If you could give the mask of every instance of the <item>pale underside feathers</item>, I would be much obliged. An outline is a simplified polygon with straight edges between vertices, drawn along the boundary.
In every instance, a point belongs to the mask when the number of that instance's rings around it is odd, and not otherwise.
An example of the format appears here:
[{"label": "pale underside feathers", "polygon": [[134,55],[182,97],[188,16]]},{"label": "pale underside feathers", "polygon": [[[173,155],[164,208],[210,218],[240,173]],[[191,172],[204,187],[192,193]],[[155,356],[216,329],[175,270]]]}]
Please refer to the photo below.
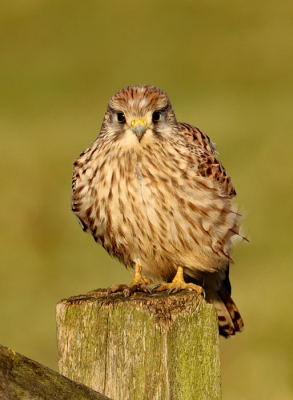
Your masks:
[{"label": "pale underside feathers", "polygon": [[231,200],[236,194],[233,184],[224,167],[218,160],[214,146],[207,135],[189,124],[177,122],[171,103],[165,92],[154,86],[141,85],[124,88],[110,99],[99,137],[75,160],[72,185],[72,208],[84,230],[90,233],[109,253],[127,266],[140,265],[144,274],[170,283],[179,267],[183,267],[185,280],[203,286],[206,293],[206,300],[214,303],[218,311],[220,332],[225,337],[243,329],[243,320],[230,296],[229,265],[231,258],[231,238],[239,236],[239,215]]}]

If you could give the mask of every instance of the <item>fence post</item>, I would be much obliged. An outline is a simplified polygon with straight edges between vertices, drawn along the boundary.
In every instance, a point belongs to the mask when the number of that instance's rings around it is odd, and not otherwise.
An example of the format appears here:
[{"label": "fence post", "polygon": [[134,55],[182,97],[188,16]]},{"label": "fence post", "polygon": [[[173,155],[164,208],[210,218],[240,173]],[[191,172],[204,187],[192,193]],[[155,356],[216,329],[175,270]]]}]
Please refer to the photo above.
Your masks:
[{"label": "fence post", "polygon": [[152,294],[138,293],[131,297],[125,299],[121,293],[108,295],[103,288],[83,295],[76,296],[63,300],[57,305],[57,332],[60,373],[71,379],[82,383],[115,400],[171,400],[221,399],[218,323],[216,311],[212,305],[206,303],[202,297],[192,292],[182,292],[169,296],[165,293]]},{"label": "fence post", "polygon": [[47,367],[20,354],[19,354],[8,348],[0,345],[0,400],[67,400],[71,399],[78,400],[112,400],[106,397],[86,386],[70,380]]}]

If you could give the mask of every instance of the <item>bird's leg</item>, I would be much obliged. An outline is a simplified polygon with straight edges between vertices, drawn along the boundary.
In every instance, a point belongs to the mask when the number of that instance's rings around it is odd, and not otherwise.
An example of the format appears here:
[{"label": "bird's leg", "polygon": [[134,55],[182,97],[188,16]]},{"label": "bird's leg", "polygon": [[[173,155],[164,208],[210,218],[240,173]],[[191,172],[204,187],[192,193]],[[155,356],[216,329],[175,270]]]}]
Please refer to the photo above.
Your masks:
[{"label": "bird's leg", "polygon": [[183,272],[184,272],[183,267],[178,266],[178,268],[175,276],[171,283],[168,283],[164,282],[154,287],[152,291],[158,292],[167,290],[169,294],[176,293],[182,290],[196,291],[199,295],[200,294],[204,295],[204,289],[200,286],[197,285],[193,283],[187,283],[185,282]]},{"label": "bird's leg", "polygon": [[142,268],[140,264],[136,262],[135,265],[135,273],[133,281],[129,286],[124,284],[114,284],[110,286],[107,290],[108,294],[116,292],[123,291],[124,297],[128,297],[135,292],[139,291],[152,293],[151,292],[151,291],[148,287],[148,285],[152,283],[151,279],[148,278],[144,276],[142,276]]}]

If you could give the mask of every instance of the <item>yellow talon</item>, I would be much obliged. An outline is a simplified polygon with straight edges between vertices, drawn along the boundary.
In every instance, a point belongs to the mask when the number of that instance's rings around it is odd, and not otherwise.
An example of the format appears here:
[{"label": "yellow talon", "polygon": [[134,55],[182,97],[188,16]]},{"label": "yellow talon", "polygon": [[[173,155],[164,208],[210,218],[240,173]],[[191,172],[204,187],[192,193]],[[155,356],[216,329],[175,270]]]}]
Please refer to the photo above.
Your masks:
[{"label": "yellow talon", "polygon": [[151,291],[148,287],[148,285],[152,283],[151,279],[150,279],[146,277],[142,276],[142,269],[140,264],[136,263],[135,266],[135,273],[133,281],[130,285],[120,284],[114,284],[110,286],[107,290],[107,294],[115,293],[116,292],[123,291],[124,297],[128,297],[135,292],[139,291],[151,293]]},{"label": "yellow talon", "polygon": [[186,283],[184,279],[183,271],[183,267],[178,267],[177,272],[174,278],[171,283],[162,283],[154,287],[152,291],[163,291],[167,290],[169,294],[176,293],[182,290],[186,290],[195,291],[199,294],[205,296],[204,289],[200,286],[193,283]]}]

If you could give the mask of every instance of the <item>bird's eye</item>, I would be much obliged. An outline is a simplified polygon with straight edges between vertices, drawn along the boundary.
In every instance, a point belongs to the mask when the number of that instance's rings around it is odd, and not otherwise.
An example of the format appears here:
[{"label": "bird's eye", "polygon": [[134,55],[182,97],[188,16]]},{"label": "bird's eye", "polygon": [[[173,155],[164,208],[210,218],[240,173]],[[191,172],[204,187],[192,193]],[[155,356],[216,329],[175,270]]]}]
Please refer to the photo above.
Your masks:
[{"label": "bird's eye", "polygon": [[154,113],[153,111],[152,119],[154,122],[158,122],[160,120],[161,114],[159,111],[155,111]]},{"label": "bird's eye", "polygon": [[117,113],[117,118],[119,123],[124,123],[126,121],[124,113],[120,112]]}]

